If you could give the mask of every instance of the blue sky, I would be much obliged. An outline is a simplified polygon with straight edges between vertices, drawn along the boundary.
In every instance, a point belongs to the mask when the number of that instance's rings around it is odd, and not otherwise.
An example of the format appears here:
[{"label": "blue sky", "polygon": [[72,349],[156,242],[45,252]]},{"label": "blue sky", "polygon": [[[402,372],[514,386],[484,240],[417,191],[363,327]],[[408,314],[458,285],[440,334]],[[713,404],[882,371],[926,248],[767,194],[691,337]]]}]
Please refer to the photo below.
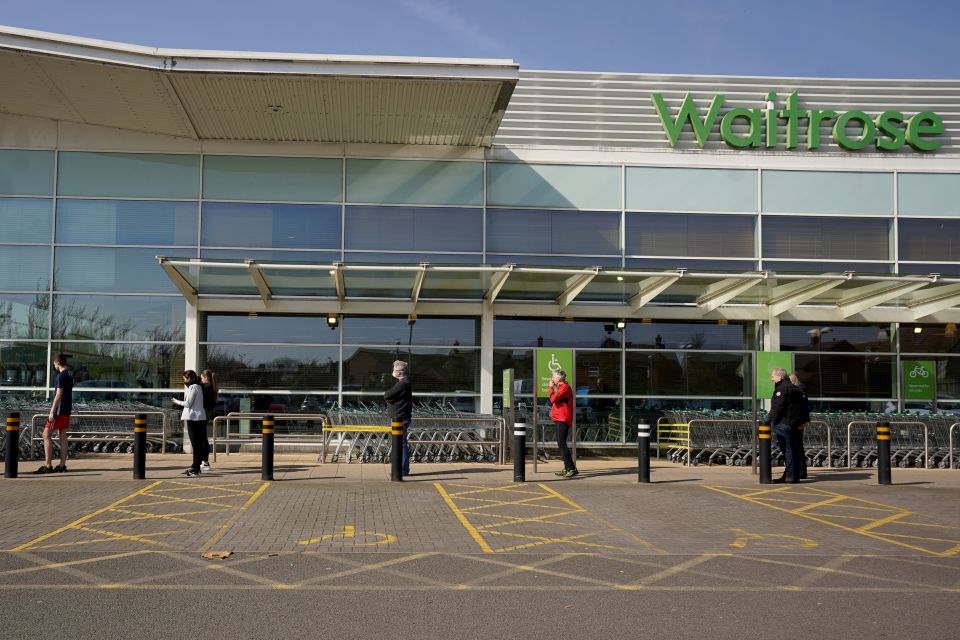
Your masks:
[{"label": "blue sky", "polygon": [[960,79],[960,3],[950,0],[808,0],[804,2],[741,0],[616,0],[491,0],[468,2],[460,0],[167,0],[31,0],[19,3],[9,0],[0,12],[0,24],[161,47],[352,54],[511,58],[524,68],[536,69],[749,75]]}]

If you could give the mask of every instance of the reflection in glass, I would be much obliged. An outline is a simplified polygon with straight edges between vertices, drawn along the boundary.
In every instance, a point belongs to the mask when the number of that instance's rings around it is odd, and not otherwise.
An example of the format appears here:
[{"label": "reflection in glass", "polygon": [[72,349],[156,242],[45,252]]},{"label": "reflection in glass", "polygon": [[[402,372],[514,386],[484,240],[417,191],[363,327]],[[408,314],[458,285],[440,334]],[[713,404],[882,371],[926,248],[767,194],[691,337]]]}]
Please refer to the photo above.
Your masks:
[{"label": "reflection in glass", "polygon": [[900,348],[902,353],[960,353],[960,335],[958,335],[958,323],[953,322],[944,324],[928,324],[924,325],[900,324]]},{"label": "reflection in glass", "polygon": [[483,248],[483,222],[482,209],[352,206],[346,209],[345,249],[369,251],[384,250],[407,251],[427,251],[480,252]]},{"label": "reflection in glass", "polygon": [[0,290],[25,291],[39,291],[49,289],[50,257],[50,246],[0,246]]},{"label": "reflection in glass", "polygon": [[618,398],[590,398],[579,395],[576,399],[576,414],[575,421],[578,443],[621,443],[623,427],[620,413],[622,401]]},{"label": "reflection in glass", "polygon": [[503,370],[514,368],[514,396],[533,394],[533,351],[529,349],[494,349],[493,375],[494,393],[503,394]]},{"label": "reflection in glass", "polygon": [[382,393],[395,382],[391,376],[392,364],[395,360],[404,360],[410,363],[413,391],[419,393],[449,393],[458,392],[475,393],[479,391],[479,377],[480,353],[478,349],[455,348],[445,349],[410,348],[400,345],[392,348],[358,347],[343,347],[343,392],[369,391]]},{"label": "reflection in glass", "polygon": [[626,217],[626,255],[690,256],[711,257],[751,258],[755,256],[754,240],[756,216],[701,214],[650,214],[628,213]]},{"label": "reflection in glass", "polygon": [[49,294],[44,293],[22,295],[12,294],[0,294],[0,339],[37,339],[46,340],[48,336]]},{"label": "reflection in glass", "polygon": [[334,205],[320,205],[204,202],[202,208],[202,227],[201,242],[204,246],[309,249],[340,249],[341,207]]},{"label": "reflection in glass", "polygon": [[617,351],[599,351],[577,350],[575,356],[575,375],[574,380],[577,394],[621,394],[621,353]]},{"label": "reflection in glass", "polygon": [[627,351],[626,356],[626,391],[628,395],[730,396],[749,396],[750,355],[736,353],[682,352],[664,351]]},{"label": "reflection in glass", "polygon": [[742,323],[730,322],[726,324],[718,324],[712,321],[698,322],[671,322],[654,321],[650,322],[628,322],[625,332],[627,348],[738,350],[752,350],[755,344],[753,323]]},{"label": "reflection in glass", "polygon": [[40,387],[45,386],[47,373],[47,343],[9,342],[0,342],[0,387],[21,386],[32,387]]},{"label": "reflection in glass", "polygon": [[829,325],[817,325],[781,323],[781,351],[872,352],[889,352],[893,350],[892,335],[892,328],[890,324],[876,324],[870,325],[841,323]]},{"label": "reflection in glass", "polygon": [[479,321],[474,318],[419,318],[411,324],[406,317],[371,317],[352,316],[343,318],[344,343],[348,344],[411,345],[479,346]]},{"label": "reflection in glass", "polygon": [[127,200],[79,200],[59,199],[57,203],[56,224],[56,239],[57,243],[82,244],[176,245],[196,247],[197,233],[198,206],[196,202],[174,202]]},{"label": "reflection in glass", "polygon": [[75,381],[75,393],[84,388],[178,388],[182,386],[182,374],[184,370],[184,344],[138,344],[56,342],[52,344],[53,353],[68,354]]},{"label": "reflection in glass", "polygon": [[900,219],[899,224],[898,246],[900,259],[915,261],[960,261],[960,221],[956,220],[932,219],[928,220],[920,219]]},{"label": "reflection in glass", "polygon": [[82,247],[57,247],[55,254],[56,267],[55,276],[56,289],[62,291],[91,292],[120,292],[175,293],[176,289],[157,263],[156,256],[166,254],[167,250],[160,248],[104,248]]},{"label": "reflection in glass", "polygon": [[51,224],[52,200],[48,199],[18,198],[0,198],[0,227],[3,231],[3,241],[13,243],[49,243],[51,239]]},{"label": "reflection in glass", "polygon": [[621,337],[619,331],[612,325],[612,321],[594,320],[581,320],[571,322],[560,319],[523,319],[495,318],[494,323],[494,345],[499,346],[615,348],[619,349]]},{"label": "reflection in glass", "polygon": [[521,253],[615,255],[620,254],[620,214],[611,212],[512,210],[489,209],[487,213],[487,251],[502,253]]},{"label": "reflection in glass", "polygon": [[794,357],[794,365],[801,383],[805,385],[809,397],[837,397],[846,398],[869,397],[885,399],[895,397],[895,373],[894,369],[895,357],[888,355],[842,355],[821,353],[817,354],[796,353]]},{"label": "reflection in glass", "polygon": [[185,301],[178,297],[111,296],[95,296],[58,294],[54,296],[53,335],[54,339],[83,340],[162,341],[184,341]]},{"label": "reflection in glass", "polygon": [[337,388],[339,368],[337,347],[300,347],[208,344],[199,347],[199,369],[209,368],[216,373],[221,388],[255,390],[279,389],[290,390],[332,391]]},{"label": "reflection in glass", "polygon": [[889,220],[869,218],[842,218],[779,216],[764,216],[762,230],[762,257],[767,258],[790,258],[840,260],[846,259],[859,260],[887,260],[891,258],[889,247]]},{"label": "reflection in glass", "polygon": [[263,314],[207,314],[201,323],[200,340],[212,342],[256,342],[279,343],[328,344],[339,344],[339,328],[329,329],[326,316],[287,316]]}]

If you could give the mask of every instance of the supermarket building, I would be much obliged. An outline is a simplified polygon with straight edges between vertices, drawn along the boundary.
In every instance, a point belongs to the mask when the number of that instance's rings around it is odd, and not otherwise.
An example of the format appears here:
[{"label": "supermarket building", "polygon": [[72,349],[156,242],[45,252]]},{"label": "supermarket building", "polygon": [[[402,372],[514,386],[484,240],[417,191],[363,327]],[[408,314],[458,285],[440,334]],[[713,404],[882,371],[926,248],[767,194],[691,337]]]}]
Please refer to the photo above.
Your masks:
[{"label": "supermarket building", "polygon": [[529,392],[534,348],[573,348],[579,420],[608,426],[603,437],[626,442],[632,416],[669,407],[748,408],[756,351],[788,351],[818,408],[831,409],[931,408],[903,396],[903,361],[932,361],[938,409],[960,408],[960,81],[832,79],[528,71],[508,60],[335,56],[155,49],[4,27],[0,40],[0,397],[49,396],[51,354],[72,354],[79,390],[87,397],[157,400],[177,391],[183,368],[214,368],[228,397],[268,396],[279,407],[377,401],[394,358],[411,360],[419,397],[490,413],[501,403],[503,368],[515,368],[520,396]]}]

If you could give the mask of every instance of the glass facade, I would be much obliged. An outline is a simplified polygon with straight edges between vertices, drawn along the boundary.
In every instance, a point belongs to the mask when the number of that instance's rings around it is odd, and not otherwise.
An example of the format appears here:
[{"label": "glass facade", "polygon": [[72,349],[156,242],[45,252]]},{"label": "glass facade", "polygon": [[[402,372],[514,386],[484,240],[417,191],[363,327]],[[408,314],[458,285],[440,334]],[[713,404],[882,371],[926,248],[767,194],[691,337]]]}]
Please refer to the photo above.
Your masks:
[{"label": "glass facade", "polygon": [[[960,173],[824,171],[530,163],[493,161],[136,153],[0,149],[0,382],[8,390],[48,393],[49,357],[60,349],[73,355],[85,394],[141,394],[175,388],[187,357],[186,304],[155,257],[321,263],[552,265],[704,270],[838,271],[960,274]],[[199,319],[198,365],[219,371],[224,389],[232,395],[270,394],[293,406],[304,396],[373,402],[382,391],[392,359],[410,359],[417,374],[419,395],[478,408],[483,375],[492,375],[493,394],[502,394],[500,372],[513,366],[523,395],[530,388],[533,348],[551,346],[575,348],[578,410],[605,438],[635,412],[678,405],[741,408],[749,403],[751,353],[759,347],[756,322],[630,321],[624,331],[610,328],[610,320],[496,318],[493,333],[493,371],[482,372],[479,317],[345,316],[332,332],[321,317],[261,313],[255,314],[203,313]],[[960,397],[953,323],[914,325],[848,323],[803,325],[782,323],[782,349],[793,351],[813,397],[824,401],[897,400],[899,358],[936,359],[944,401]],[[348,286],[362,297],[405,299],[416,276],[399,270],[388,275],[347,272]],[[510,277],[499,297],[553,303],[556,294],[549,274],[517,274]],[[334,295],[307,274],[288,272],[275,295]],[[253,294],[224,272],[203,275],[220,295]],[[632,292],[593,286],[594,300],[627,302]],[[698,292],[673,292],[672,304],[695,305]],[[478,283],[451,281],[443,285],[474,292]]]}]

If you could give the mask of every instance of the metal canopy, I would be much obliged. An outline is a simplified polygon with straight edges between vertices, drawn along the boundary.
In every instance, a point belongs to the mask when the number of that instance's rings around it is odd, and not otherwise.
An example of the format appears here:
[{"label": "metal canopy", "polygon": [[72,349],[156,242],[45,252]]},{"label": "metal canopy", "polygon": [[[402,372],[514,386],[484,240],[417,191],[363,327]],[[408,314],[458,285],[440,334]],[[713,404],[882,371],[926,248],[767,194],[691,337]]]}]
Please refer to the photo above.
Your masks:
[{"label": "metal canopy", "polygon": [[655,271],[630,269],[568,268],[507,265],[389,265],[287,263],[166,258],[156,258],[176,288],[193,304],[204,310],[249,312],[394,314],[399,313],[476,314],[488,308],[498,315],[590,317],[766,320],[774,318],[835,321],[960,321],[960,278],[943,278],[938,275],[887,275],[851,273],[795,274],[770,272],[690,272],[684,269]]},{"label": "metal canopy", "polygon": [[161,49],[0,26],[0,112],[141,131],[196,139],[490,146],[519,78],[519,67],[511,60],[326,55]]}]

